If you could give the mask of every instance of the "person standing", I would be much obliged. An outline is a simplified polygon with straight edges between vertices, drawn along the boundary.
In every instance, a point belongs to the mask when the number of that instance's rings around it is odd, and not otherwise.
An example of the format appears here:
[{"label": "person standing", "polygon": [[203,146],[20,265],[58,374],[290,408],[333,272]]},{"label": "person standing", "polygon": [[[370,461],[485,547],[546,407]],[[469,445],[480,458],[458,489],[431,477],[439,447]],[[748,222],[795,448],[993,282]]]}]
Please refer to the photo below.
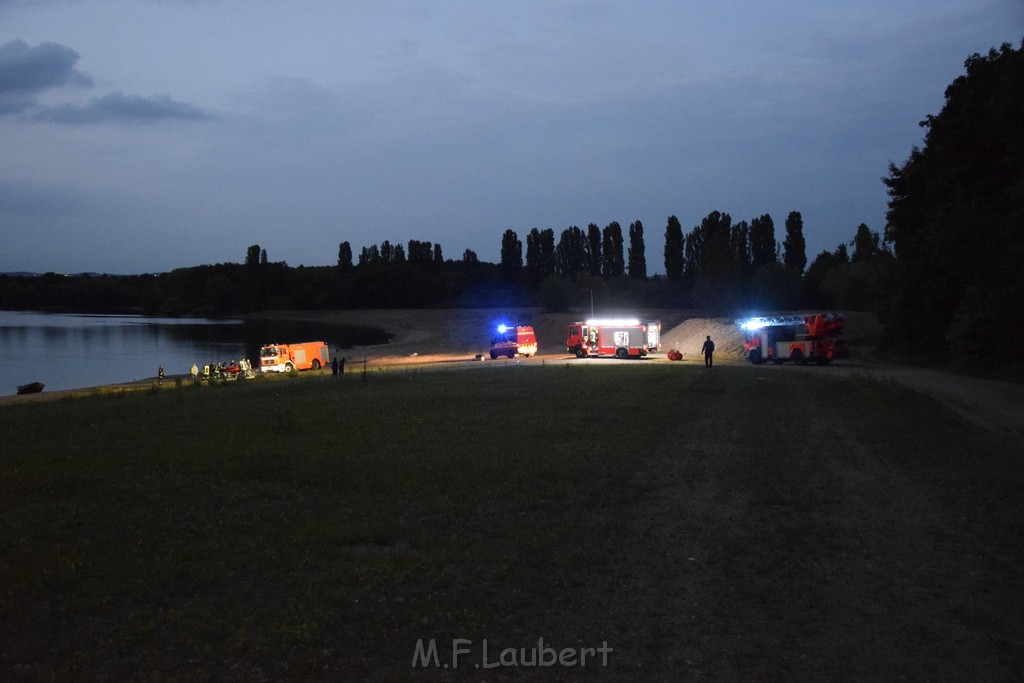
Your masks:
[{"label": "person standing", "polygon": [[158,369],[158,384],[162,384],[164,377],[164,369],[162,365],[160,365]]},{"label": "person standing", "polygon": [[197,382],[198,378],[199,369],[194,362],[190,370],[191,378],[193,383]]},{"label": "person standing", "polygon": [[709,335],[707,335],[705,340],[701,349],[701,353],[704,357],[705,367],[713,367],[713,354],[715,347],[714,343]]},{"label": "person standing", "polygon": [[338,361],[336,357],[332,359],[330,364],[331,366],[332,376],[337,376],[338,372]]}]

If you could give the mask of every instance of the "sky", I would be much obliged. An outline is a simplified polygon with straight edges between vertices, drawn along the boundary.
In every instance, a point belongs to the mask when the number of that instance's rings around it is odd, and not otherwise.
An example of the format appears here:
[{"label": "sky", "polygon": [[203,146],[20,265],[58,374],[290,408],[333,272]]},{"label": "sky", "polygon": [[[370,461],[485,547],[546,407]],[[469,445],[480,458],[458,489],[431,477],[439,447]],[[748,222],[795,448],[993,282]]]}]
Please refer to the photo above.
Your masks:
[{"label": "sky", "polygon": [[0,271],[142,273],[216,262],[242,262],[249,244],[260,244],[271,260],[309,266],[335,264],[341,240],[353,247],[416,240],[440,243],[447,258],[460,258],[467,248],[496,263],[504,230],[554,229],[556,235],[569,226],[644,223],[648,271],[663,272],[663,235],[670,214],[689,231],[713,210],[730,214],[734,223],[770,213],[780,242],[789,212],[801,212],[809,258],[851,240],[859,223],[883,232],[887,195],[881,179],[924,141],[919,121],[942,110],[944,89],[963,72],[966,57],[1024,38],[1024,2],[1017,0],[716,1],[456,0],[434,3],[412,0],[0,0]]}]

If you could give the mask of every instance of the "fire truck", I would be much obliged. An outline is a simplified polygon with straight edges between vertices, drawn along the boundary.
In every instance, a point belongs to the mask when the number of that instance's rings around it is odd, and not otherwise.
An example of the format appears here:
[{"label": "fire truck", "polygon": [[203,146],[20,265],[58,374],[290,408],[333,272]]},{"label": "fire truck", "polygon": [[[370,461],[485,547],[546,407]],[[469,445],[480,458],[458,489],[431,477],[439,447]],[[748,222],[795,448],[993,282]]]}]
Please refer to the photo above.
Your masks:
[{"label": "fire truck", "polygon": [[520,326],[510,327],[503,324],[498,326],[496,336],[491,340],[490,355],[492,360],[496,359],[501,356],[506,356],[511,359],[517,355],[528,356],[537,354],[537,342],[534,330],[531,326]]},{"label": "fire truck", "polygon": [[593,319],[583,322],[576,322],[569,326],[566,344],[567,352],[575,354],[579,358],[603,356],[614,356],[620,358],[638,358],[660,350],[661,322],[657,321],[642,322],[634,319]]},{"label": "fire truck", "polygon": [[811,315],[788,315],[751,318],[737,322],[745,334],[744,355],[752,364],[758,365],[769,360],[778,365],[788,361],[798,364],[813,362],[823,366],[835,359],[849,358],[849,353],[844,336],[845,320],[842,316],[830,313],[819,313]]},{"label": "fire truck", "polygon": [[329,364],[330,360],[327,344],[322,341],[284,344],[276,343],[261,347],[260,354],[260,371],[265,372],[286,372],[294,370],[317,370]]}]

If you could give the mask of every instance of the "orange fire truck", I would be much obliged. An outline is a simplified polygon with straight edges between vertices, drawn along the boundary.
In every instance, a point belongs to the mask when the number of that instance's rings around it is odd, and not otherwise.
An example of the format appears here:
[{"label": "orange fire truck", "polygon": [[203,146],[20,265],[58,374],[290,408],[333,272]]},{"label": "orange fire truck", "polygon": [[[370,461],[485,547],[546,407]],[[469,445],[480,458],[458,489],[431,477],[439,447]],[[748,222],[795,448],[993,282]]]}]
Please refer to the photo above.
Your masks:
[{"label": "orange fire truck", "polygon": [[265,372],[286,372],[294,370],[317,370],[329,364],[330,360],[327,344],[322,341],[285,344],[277,343],[263,346],[260,351],[260,371]]},{"label": "orange fire truck", "polygon": [[744,355],[751,363],[757,365],[769,360],[776,364],[790,361],[797,365],[812,362],[823,365],[835,360],[850,357],[844,336],[845,320],[842,316],[830,313],[820,313],[811,315],[788,315],[751,318],[737,322],[745,334]]},{"label": "orange fire truck", "polygon": [[660,350],[661,322],[657,321],[642,322],[634,319],[592,319],[584,322],[576,322],[569,326],[566,344],[567,352],[575,354],[579,358],[614,355],[619,358],[638,358]]},{"label": "orange fire truck", "polygon": [[492,360],[496,359],[501,356],[506,356],[511,359],[518,355],[526,356],[537,355],[537,341],[533,326],[522,326],[510,327],[503,324],[498,326],[496,336],[492,339],[489,353]]}]

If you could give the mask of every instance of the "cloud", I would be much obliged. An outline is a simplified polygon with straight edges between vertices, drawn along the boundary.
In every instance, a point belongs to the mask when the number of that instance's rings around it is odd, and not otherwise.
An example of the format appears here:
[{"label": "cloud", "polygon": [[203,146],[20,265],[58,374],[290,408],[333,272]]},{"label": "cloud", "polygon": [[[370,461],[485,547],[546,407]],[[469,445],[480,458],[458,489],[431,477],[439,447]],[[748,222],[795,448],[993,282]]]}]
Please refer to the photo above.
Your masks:
[{"label": "cloud", "polygon": [[53,106],[39,106],[36,97],[40,93],[69,85],[90,88],[94,85],[92,77],[74,68],[80,56],[75,50],[57,43],[49,42],[33,47],[21,40],[12,40],[0,46],[0,116],[18,114],[32,120],[68,124],[121,122],[126,123],[149,123],[166,119],[197,120],[211,119],[211,115],[189,103],[175,101],[168,95],[155,95],[149,98],[116,92],[92,99],[84,105],[70,103]]},{"label": "cloud", "polygon": [[39,107],[30,116],[35,120],[66,124],[122,122],[120,123],[149,123],[166,119],[203,120],[214,118],[211,115],[189,103],[175,101],[168,95],[156,95],[148,98],[134,95],[126,95],[122,92],[114,92],[101,97],[91,99],[87,105],[67,104],[49,107]]},{"label": "cloud", "polygon": [[32,48],[22,40],[12,40],[0,46],[0,93],[34,93],[65,85],[78,85],[88,87],[93,86],[93,79],[87,74],[73,68],[80,56],[77,52],[66,46],[48,41]]},{"label": "cloud", "polygon": [[90,87],[94,84],[90,75],[73,68],[81,55],[69,47],[57,43],[47,42],[32,48],[22,40],[12,40],[0,46],[0,115],[23,112],[33,107],[36,102],[35,96],[43,91],[67,85]]}]

